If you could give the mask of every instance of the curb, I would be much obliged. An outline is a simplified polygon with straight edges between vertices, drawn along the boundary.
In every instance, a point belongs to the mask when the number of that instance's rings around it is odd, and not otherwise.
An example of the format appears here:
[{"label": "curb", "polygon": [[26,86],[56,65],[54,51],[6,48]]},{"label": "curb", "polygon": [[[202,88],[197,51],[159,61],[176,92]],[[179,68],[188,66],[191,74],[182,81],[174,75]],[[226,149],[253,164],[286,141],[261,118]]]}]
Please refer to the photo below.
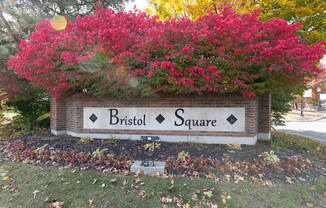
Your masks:
[{"label": "curb", "polygon": [[312,122],[321,120],[326,119],[326,116],[323,117],[311,120],[304,120],[290,121],[286,121],[285,119],[285,122]]}]

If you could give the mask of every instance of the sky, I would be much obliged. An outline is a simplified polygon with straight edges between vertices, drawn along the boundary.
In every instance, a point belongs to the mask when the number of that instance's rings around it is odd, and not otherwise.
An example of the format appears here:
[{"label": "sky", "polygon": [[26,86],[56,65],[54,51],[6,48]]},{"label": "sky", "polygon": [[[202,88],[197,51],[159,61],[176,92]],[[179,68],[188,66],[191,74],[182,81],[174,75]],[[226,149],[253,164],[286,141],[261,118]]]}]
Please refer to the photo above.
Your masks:
[{"label": "sky", "polygon": [[133,10],[134,5],[136,5],[137,8],[141,10],[146,8],[147,6],[147,0],[136,0],[132,2],[126,4],[126,10],[128,11]]}]

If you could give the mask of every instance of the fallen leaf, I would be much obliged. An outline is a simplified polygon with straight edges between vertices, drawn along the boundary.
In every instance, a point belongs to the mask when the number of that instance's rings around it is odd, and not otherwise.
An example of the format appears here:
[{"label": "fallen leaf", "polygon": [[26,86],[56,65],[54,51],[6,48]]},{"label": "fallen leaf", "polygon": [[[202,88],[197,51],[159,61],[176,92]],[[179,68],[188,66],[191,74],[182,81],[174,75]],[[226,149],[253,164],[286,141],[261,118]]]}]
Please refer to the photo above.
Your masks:
[{"label": "fallen leaf", "polygon": [[110,181],[111,183],[115,183],[117,180],[117,178],[112,179]]},{"label": "fallen leaf", "polygon": [[226,204],[226,200],[227,199],[223,198],[222,199],[223,204]]},{"label": "fallen leaf", "polygon": [[290,177],[285,176],[286,180],[286,182],[290,184],[294,184],[294,183]]},{"label": "fallen leaf", "polygon": [[190,204],[188,203],[187,203],[183,205],[183,208],[190,208]]},{"label": "fallen leaf", "polygon": [[306,179],[299,177],[298,178],[299,180],[303,182],[307,181],[306,180]]},{"label": "fallen leaf", "polygon": [[136,172],[136,175],[143,175],[144,173],[144,171],[142,170],[140,170]]},{"label": "fallen leaf", "polygon": [[140,196],[144,198],[145,196],[146,198],[146,194],[145,190],[140,190],[138,194]]},{"label": "fallen leaf", "polygon": [[326,196],[326,192],[325,191],[323,195],[324,195],[325,198]]},{"label": "fallen leaf", "polygon": [[39,190],[35,190],[33,193],[34,200],[36,197],[36,196],[40,191]]},{"label": "fallen leaf", "polygon": [[172,185],[166,190],[172,190],[174,187],[174,185]]},{"label": "fallen leaf", "polygon": [[208,192],[204,192],[204,196],[205,195],[209,198],[211,198],[213,194],[212,195],[212,191],[206,191]]},{"label": "fallen leaf", "polygon": [[213,179],[217,176],[213,173],[209,173],[209,174],[205,176],[210,179]]},{"label": "fallen leaf", "polygon": [[306,204],[309,208],[313,208],[314,206],[314,205],[310,203],[306,203]]},{"label": "fallen leaf", "polygon": [[92,199],[89,200],[89,205],[92,205],[94,200]]},{"label": "fallen leaf", "polygon": [[44,201],[45,202],[49,202],[49,196],[47,196]]},{"label": "fallen leaf", "polygon": [[5,181],[9,179],[9,178],[10,177],[6,176],[1,179],[4,181]]},{"label": "fallen leaf", "polygon": [[136,184],[140,183],[142,180],[139,178],[138,177],[135,181]]},{"label": "fallen leaf", "polygon": [[172,202],[172,198],[168,195],[167,197],[162,197],[161,200],[162,203],[171,203]]},{"label": "fallen leaf", "polygon": [[198,199],[198,195],[194,193],[192,196],[192,199],[193,201],[197,201]]},{"label": "fallen leaf", "polygon": [[60,202],[59,201],[52,203],[48,206],[51,208],[63,208],[64,204],[64,202]]},{"label": "fallen leaf", "polygon": [[94,179],[92,183],[93,184],[95,184],[97,181],[97,179]]},{"label": "fallen leaf", "polygon": [[211,208],[218,208],[218,205],[216,204],[211,204]]}]

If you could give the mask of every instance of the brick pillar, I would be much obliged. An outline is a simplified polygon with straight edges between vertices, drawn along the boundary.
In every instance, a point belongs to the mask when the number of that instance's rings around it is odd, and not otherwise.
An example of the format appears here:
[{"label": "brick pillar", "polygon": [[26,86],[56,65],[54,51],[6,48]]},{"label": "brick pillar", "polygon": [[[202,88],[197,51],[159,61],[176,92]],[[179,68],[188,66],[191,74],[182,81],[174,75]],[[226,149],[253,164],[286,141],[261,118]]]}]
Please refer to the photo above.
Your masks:
[{"label": "brick pillar", "polygon": [[50,110],[51,108],[50,118],[50,122],[51,132],[56,135],[64,134],[66,132],[62,132],[66,130],[65,123],[66,116],[65,103],[64,99],[57,99],[52,97],[51,100],[51,105]]},{"label": "brick pillar", "polygon": [[271,94],[269,93],[267,93],[259,97],[258,104],[258,130],[257,139],[262,140],[268,140],[270,139],[271,125]]}]

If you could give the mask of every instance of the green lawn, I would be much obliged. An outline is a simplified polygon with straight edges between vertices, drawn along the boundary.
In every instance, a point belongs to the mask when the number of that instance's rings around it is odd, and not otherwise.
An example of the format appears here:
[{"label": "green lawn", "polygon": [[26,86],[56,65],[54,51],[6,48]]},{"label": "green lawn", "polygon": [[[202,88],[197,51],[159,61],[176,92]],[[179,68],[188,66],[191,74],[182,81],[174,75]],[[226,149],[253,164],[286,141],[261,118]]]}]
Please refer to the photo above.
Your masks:
[{"label": "green lawn", "polygon": [[315,139],[297,135],[276,131],[272,131],[271,138],[270,142],[271,146],[283,148],[286,148],[295,145],[297,148],[302,150],[306,152],[310,152],[312,154],[317,155],[326,162],[326,145],[319,141]]},{"label": "green lawn", "polygon": [[[87,170],[77,170],[69,168],[55,167],[42,167],[26,164],[10,162],[0,162],[0,169],[1,179],[0,184],[2,188],[0,192],[0,206],[5,208],[28,207],[47,207],[55,201],[64,202],[64,207],[162,207],[162,198],[167,201],[171,198],[172,202],[166,204],[170,207],[176,207],[178,202],[173,202],[174,197],[181,199],[183,204],[189,204],[191,208],[196,205],[203,207],[207,206],[207,201],[222,207],[296,207],[294,208],[312,206],[316,207],[326,207],[325,197],[326,183],[326,177],[321,176],[313,182],[302,182],[292,185],[284,184],[276,185],[276,187],[268,187],[264,186],[260,183],[253,184],[249,182],[242,182],[238,184],[234,184],[226,181],[222,182],[217,182],[212,179],[199,178],[195,179],[185,178],[168,178],[164,179],[156,177],[146,176],[126,176],[110,174]],[[170,181],[174,181],[173,185]]]}]

